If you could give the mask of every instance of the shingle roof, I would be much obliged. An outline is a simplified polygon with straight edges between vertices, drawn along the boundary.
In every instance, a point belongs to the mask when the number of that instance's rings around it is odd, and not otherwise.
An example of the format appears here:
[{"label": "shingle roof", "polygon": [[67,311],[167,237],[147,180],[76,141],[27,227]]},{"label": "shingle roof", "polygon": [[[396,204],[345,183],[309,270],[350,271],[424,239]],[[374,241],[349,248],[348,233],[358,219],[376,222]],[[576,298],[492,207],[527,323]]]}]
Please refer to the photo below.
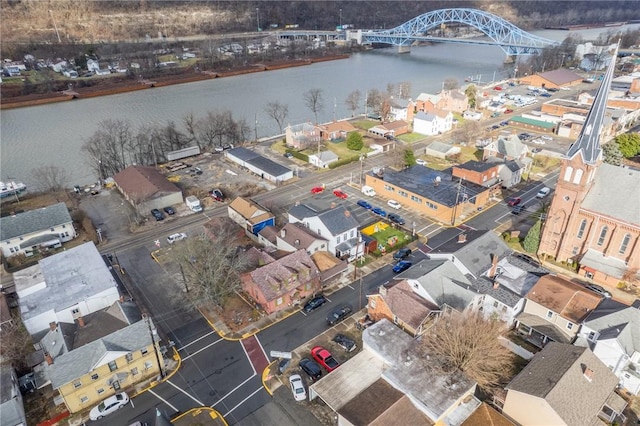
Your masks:
[{"label": "shingle roof", "polygon": [[265,208],[251,200],[248,200],[241,197],[238,197],[229,204],[229,208],[234,210],[250,223],[255,225],[269,219],[275,216]]},{"label": "shingle roof", "polygon": [[588,314],[597,307],[603,297],[596,294],[588,290],[583,286],[555,275],[545,275],[539,279],[537,283],[533,286],[527,295],[527,299],[531,300],[551,310],[564,318],[576,323],[581,323]]},{"label": "shingle roof", "polygon": [[331,233],[331,234],[335,236],[358,227],[358,222],[347,208],[341,205],[318,214],[318,218],[327,228]]},{"label": "shingle roof", "polygon": [[436,305],[421,297],[414,291],[406,280],[404,280],[388,289],[381,291],[380,296],[385,302],[392,313],[414,329],[418,328],[429,314],[434,311],[439,311],[439,307]]},{"label": "shingle roof", "polygon": [[626,307],[626,308],[611,312],[604,316],[591,320],[589,315],[584,323],[585,326],[600,333],[598,340],[605,340],[611,338],[616,339],[623,348],[627,355],[631,357],[634,352],[640,352],[640,309],[633,307]]},{"label": "shingle roof", "polygon": [[379,379],[340,408],[338,413],[348,421],[351,425],[368,425],[376,419],[403,397],[403,393],[392,386],[384,380]]},{"label": "shingle roof", "polygon": [[259,287],[267,301],[271,301],[284,294],[292,291],[299,286],[306,283],[315,277],[319,276],[320,272],[311,258],[305,250],[301,249],[282,258],[256,269],[248,274],[255,285]]},{"label": "shingle roof", "polygon": [[0,240],[5,241],[20,236],[26,235],[35,232],[49,229],[59,225],[71,223],[72,219],[67,208],[66,204],[61,202],[53,205],[38,209],[28,211],[12,216],[0,217]]},{"label": "shingle roof", "polygon": [[326,240],[312,231],[303,224],[299,222],[294,223],[289,223],[285,225],[277,235],[277,237],[288,243],[290,245],[294,247],[306,249],[313,243],[318,240]]},{"label": "shingle roof", "polygon": [[435,120],[439,117],[432,113],[428,113],[420,111],[414,115],[414,120],[421,120],[430,122]]},{"label": "shingle roof", "polygon": [[449,143],[439,142],[440,141],[435,141],[428,145],[428,149],[440,152],[446,154],[449,150],[453,148],[453,145]]},{"label": "shingle roof", "polygon": [[[580,426],[590,424],[592,420],[596,418],[607,398],[613,393],[618,383],[618,379],[588,348],[553,342],[549,342],[509,384],[506,389],[516,391],[544,399],[566,424],[572,426]],[[592,372],[590,381],[584,376],[587,369]]]},{"label": "shingle roof", "polygon": [[62,355],[55,360],[53,365],[48,366],[47,373],[54,389],[72,381],[88,373],[100,365],[105,359],[105,355],[109,352],[118,352],[127,353],[145,348],[152,343],[148,325],[145,321],[139,321],[100,339],[87,344]]},{"label": "shingle roof", "polygon": [[153,167],[134,165],[136,166],[130,166],[113,176],[113,178],[116,183],[127,196],[135,202],[145,201],[181,191],[177,186],[168,180]]},{"label": "shingle roof", "polygon": [[[424,264],[430,272],[415,280],[429,295],[437,304],[440,308],[445,304],[459,311],[466,309],[478,293],[471,283],[452,262],[448,261],[434,260],[427,259],[413,266],[410,270],[420,270]],[[430,267],[431,262],[437,264],[435,268]]]}]

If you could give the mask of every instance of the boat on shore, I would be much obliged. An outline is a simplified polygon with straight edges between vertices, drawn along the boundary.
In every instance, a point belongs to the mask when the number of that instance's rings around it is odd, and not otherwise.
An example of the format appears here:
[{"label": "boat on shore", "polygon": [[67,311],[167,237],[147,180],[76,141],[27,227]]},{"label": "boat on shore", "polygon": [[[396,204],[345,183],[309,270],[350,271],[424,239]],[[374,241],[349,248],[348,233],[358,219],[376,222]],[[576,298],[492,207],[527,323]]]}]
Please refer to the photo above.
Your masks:
[{"label": "boat on shore", "polygon": [[5,182],[0,182],[0,198],[4,198],[13,195],[21,193],[27,189],[26,185],[20,182],[11,181]]}]

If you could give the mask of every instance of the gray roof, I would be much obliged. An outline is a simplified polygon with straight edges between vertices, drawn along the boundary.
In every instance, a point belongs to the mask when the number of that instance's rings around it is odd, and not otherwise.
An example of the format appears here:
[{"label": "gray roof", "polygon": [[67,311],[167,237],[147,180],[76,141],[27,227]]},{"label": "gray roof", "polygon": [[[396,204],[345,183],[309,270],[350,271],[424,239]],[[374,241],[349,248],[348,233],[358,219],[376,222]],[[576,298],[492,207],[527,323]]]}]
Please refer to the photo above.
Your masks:
[{"label": "gray roof", "polygon": [[292,216],[302,221],[304,219],[310,217],[314,217],[318,215],[319,211],[310,206],[306,204],[296,204],[289,209],[288,213]]},{"label": "gray roof", "polygon": [[498,152],[505,155],[509,157],[516,158],[521,156],[525,150],[525,146],[517,135],[513,134],[504,137],[499,137],[497,141],[493,145]]},{"label": "gray roof", "polygon": [[504,163],[505,167],[506,167],[512,172],[516,172],[519,170],[524,168],[524,165],[519,162],[516,160],[509,160]]},{"label": "gray roof", "polygon": [[640,352],[640,309],[633,307],[626,307],[626,308],[610,312],[606,315],[591,319],[591,314],[584,322],[585,326],[600,333],[598,340],[616,339],[620,344],[627,355],[631,357],[634,352]]},{"label": "gray roof", "polygon": [[333,152],[331,151],[323,151],[318,154],[315,154],[318,159],[323,162],[338,160],[339,157]]},{"label": "gray roof", "polygon": [[28,211],[12,216],[8,216],[0,218],[0,240],[5,241],[20,236],[26,235],[35,232],[49,229],[59,225],[71,223],[72,219],[66,206],[63,202],[35,210]]},{"label": "gray roof", "polygon": [[385,171],[384,175],[381,177],[372,173],[370,175],[385,182],[389,183],[405,190],[421,196],[445,206],[450,207],[455,206],[457,200],[459,205],[464,202],[464,196],[471,198],[480,193],[487,191],[485,187],[467,181],[463,181],[459,190],[458,186],[460,180],[452,176],[450,169],[440,171],[419,165],[415,165],[398,172],[393,172]]},{"label": "gray roof", "polygon": [[227,151],[227,155],[231,155],[259,169],[272,176],[277,177],[284,175],[292,171],[290,169],[281,165],[255,152],[243,147],[237,147]]},{"label": "gray roof", "polygon": [[4,404],[6,402],[14,398],[13,390],[12,377],[14,373],[13,367],[8,364],[1,363],[0,366],[0,403]]},{"label": "gray roof", "polygon": [[434,114],[430,113],[426,113],[422,111],[420,111],[414,115],[414,120],[432,121],[436,119],[438,117]]},{"label": "gray roof", "polygon": [[357,221],[348,209],[341,205],[325,211],[319,214],[318,217],[331,233],[331,234],[335,236],[358,227],[358,223]]},{"label": "gray roof", "polygon": [[497,167],[496,164],[478,161],[471,160],[459,165],[455,166],[456,167],[462,169],[480,172],[486,171],[493,168]]},{"label": "gray roof", "polygon": [[145,348],[152,343],[149,327],[146,321],[140,321],[118,331],[73,350],[57,358],[53,365],[48,366],[47,373],[54,389],[72,381],[88,373],[105,361],[105,356],[110,352],[128,353]]},{"label": "gray roof", "polygon": [[[545,399],[549,405],[568,426],[581,426],[591,424],[600,411],[603,405],[614,391],[618,383],[618,378],[587,348],[554,342],[549,342],[510,383],[506,389],[521,392],[536,397]],[[592,370],[591,381],[584,376],[587,369]]]},{"label": "gray roof", "polygon": [[[427,274],[415,280],[420,284],[440,308],[445,304],[459,311],[466,309],[478,293],[466,276],[450,261],[434,260],[427,259],[410,268],[420,270],[424,264],[429,271]],[[433,269],[429,264],[434,262],[439,264]]]},{"label": "gray roof", "polygon": [[618,219],[624,222],[633,224],[640,225],[640,196],[629,196],[633,194],[639,195],[638,189],[640,186],[640,171],[634,169],[611,165],[606,163],[602,163],[595,172],[595,178],[581,206],[582,209],[603,214],[612,218]]},{"label": "gray roof", "polygon": [[426,147],[430,150],[433,150],[445,154],[454,147],[453,146],[453,145],[449,143],[435,141],[430,144]]},{"label": "gray roof", "polygon": [[92,241],[42,259],[38,262],[47,287],[43,289],[19,298],[19,303],[23,319],[30,319],[50,310],[59,311],[94,296],[99,293],[113,287],[117,288],[117,284]]},{"label": "gray roof", "polygon": [[566,155],[567,158],[572,158],[578,154],[582,155],[583,161],[588,164],[595,164],[598,159],[601,158],[602,152],[599,140],[605,114],[609,91],[615,67],[617,52],[616,51],[603,78],[602,82],[594,99],[591,108],[588,113],[580,133],[577,139],[570,147]]}]

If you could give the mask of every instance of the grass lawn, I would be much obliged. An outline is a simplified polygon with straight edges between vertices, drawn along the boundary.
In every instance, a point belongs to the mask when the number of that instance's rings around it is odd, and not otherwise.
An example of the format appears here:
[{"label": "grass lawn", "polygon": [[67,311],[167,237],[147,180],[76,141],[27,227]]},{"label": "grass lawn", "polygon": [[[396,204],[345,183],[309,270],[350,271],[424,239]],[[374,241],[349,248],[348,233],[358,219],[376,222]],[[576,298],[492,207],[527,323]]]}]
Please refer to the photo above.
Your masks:
[{"label": "grass lawn", "polygon": [[471,160],[480,161],[482,158],[482,150],[477,149],[476,147],[468,146],[461,148],[460,154],[450,160],[429,156],[417,156],[426,159],[427,163],[427,166],[435,170],[443,170],[450,167],[455,164],[461,164]]},{"label": "grass lawn", "polygon": [[[383,230],[371,235],[371,236],[377,240],[379,244],[384,246],[387,253],[394,250],[404,246],[413,240],[411,234],[406,232],[402,230],[396,229],[390,226]],[[394,236],[397,238],[397,242],[392,247],[388,244],[388,240]],[[373,253],[380,254],[377,250]]]},{"label": "grass lawn", "polygon": [[274,142],[271,146],[271,150],[272,150],[281,154],[283,154],[286,152],[285,141],[284,139]]},{"label": "grass lawn", "polygon": [[365,145],[361,150],[357,151],[352,150],[348,149],[346,145],[346,141],[336,143],[326,143],[325,145],[328,149],[336,154],[341,159],[355,158],[359,158],[363,154],[374,151]]},{"label": "grass lawn", "polygon": [[421,134],[415,133],[409,133],[401,135],[400,135],[396,138],[406,143],[412,143],[420,141],[426,139],[426,136]]},{"label": "grass lawn", "polygon": [[352,121],[351,124],[355,127],[359,129],[366,130],[368,130],[373,127],[381,123],[377,121],[367,120],[359,120],[357,121]]},{"label": "grass lawn", "polygon": [[535,155],[533,163],[530,175],[531,174],[535,174],[547,171],[552,171],[560,168],[561,160],[558,158],[549,157],[537,155]]}]

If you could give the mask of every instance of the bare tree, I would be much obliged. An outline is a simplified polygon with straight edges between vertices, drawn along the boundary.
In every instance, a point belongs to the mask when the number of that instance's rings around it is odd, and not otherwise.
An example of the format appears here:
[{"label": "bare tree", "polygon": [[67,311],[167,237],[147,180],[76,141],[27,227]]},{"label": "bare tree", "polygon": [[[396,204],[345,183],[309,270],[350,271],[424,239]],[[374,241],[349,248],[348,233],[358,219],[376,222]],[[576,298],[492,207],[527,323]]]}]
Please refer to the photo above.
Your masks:
[{"label": "bare tree", "polygon": [[3,362],[9,363],[18,369],[26,367],[25,362],[28,355],[33,351],[32,340],[18,315],[12,315],[12,322],[4,323],[0,331],[0,357]]},{"label": "bare tree", "polygon": [[108,176],[112,176],[127,167],[129,159],[127,147],[132,146],[132,135],[129,122],[120,120],[105,120],[99,123],[99,128],[81,148],[89,158],[90,164],[100,178],[103,179]]},{"label": "bare tree", "polygon": [[323,110],[324,106],[323,92],[322,89],[313,88],[303,94],[305,104],[310,111],[314,113],[315,121],[316,125],[318,123],[317,114]]},{"label": "bare tree", "polygon": [[345,101],[345,105],[346,104],[348,108],[352,113],[352,118],[355,114],[355,112],[360,106],[361,98],[361,94],[359,90],[356,90],[349,93]]},{"label": "bare tree", "polygon": [[453,78],[448,78],[444,81],[443,85],[443,89],[446,90],[453,90],[459,88],[459,83],[457,79]]},{"label": "bare tree", "polygon": [[469,143],[474,140],[482,134],[482,129],[479,123],[480,122],[468,120],[461,124],[455,132],[456,143],[464,142]]},{"label": "bare tree", "polygon": [[238,227],[225,221],[219,221],[212,224],[208,224],[206,232],[192,237],[180,243],[176,248],[175,252],[186,282],[184,283],[187,290],[189,299],[197,306],[213,305],[222,308],[227,297],[232,294],[240,288],[240,275],[247,267],[246,257],[239,252]]},{"label": "bare tree", "polygon": [[380,113],[382,101],[384,98],[382,94],[378,89],[372,89],[367,92],[367,96],[365,100],[367,107],[371,108],[372,111],[376,113]]},{"label": "bare tree", "polygon": [[32,169],[31,173],[32,178],[43,191],[54,192],[63,190],[68,182],[69,176],[66,170],[55,166],[50,165]]},{"label": "bare tree", "polygon": [[401,99],[408,99],[411,95],[411,83],[409,82],[400,82],[398,86],[399,91],[399,95]]},{"label": "bare tree", "polygon": [[185,129],[187,133],[186,137],[188,138],[188,142],[190,145],[193,141],[199,148],[203,149],[199,142],[198,138],[197,125],[197,120],[193,113],[189,113],[183,118],[183,122]]},{"label": "bare tree", "polygon": [[473,312],[460,313],[456,311],[450,310],[440,316],[421,338],[422,347],[425,356],[435,357],[442,366],[443,370],[448,372],[461,371],[478,383],[481,388],[488,389],[503,385],[510,375],[516,357],[497,340],[506,330],[505,324],[497,320],[485,319],[481,313]]},{"label": "bare tree", "polygon": [[265,110],[266,114],[270,117],[275,120],[278,126],[281,134],[283,131],[283,126],[288,116],[288,106],[276,101],[274,102],[270,102],[266,105]]}]

